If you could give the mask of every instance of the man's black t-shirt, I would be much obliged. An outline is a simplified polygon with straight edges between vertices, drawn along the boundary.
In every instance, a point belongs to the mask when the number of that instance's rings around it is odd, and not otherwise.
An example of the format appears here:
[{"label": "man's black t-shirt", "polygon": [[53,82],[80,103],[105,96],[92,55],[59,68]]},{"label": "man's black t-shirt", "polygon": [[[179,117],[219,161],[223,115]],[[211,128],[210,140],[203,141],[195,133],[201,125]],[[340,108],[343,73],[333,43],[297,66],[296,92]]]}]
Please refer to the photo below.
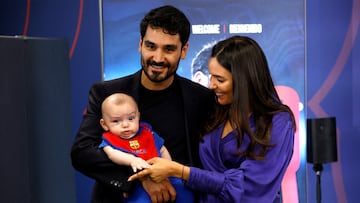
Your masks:
[{"label": "man's black t-shirt", "polygon": [[164,144],[167,148],[173,160],[185,164],[189,164],[189,155],[187,147],[187,140],[185,131],[184,116],[184,108],[179,85],[175,80],[171,86],[165,90],[155,91],[149,90],[141,85],[139,101],[140,120],[151,124],[154,131],[164,138],[165,142]]}]

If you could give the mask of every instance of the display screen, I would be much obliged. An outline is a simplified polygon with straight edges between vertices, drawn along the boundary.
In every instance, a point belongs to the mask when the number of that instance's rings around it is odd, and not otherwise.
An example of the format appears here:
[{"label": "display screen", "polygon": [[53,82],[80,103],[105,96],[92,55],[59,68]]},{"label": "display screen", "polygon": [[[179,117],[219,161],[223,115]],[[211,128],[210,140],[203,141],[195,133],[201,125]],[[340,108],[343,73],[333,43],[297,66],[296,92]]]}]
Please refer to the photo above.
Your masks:
[{"label": "display screen", "polygon": [[[306,187],[305,148],[306,139],[304,123],[305,79],[305,2],[301,0],[274,0],[270,2],[266,0],[193,0],[189,1],[179,0],[164,1],[108,0],[101,0],[102,11],[102,43],[103,75],[104,80],[108,80],[134,73],[141,68],[138,49],[140,37],[140,21],[149,10],[156,7],[169,4],[181,9],[191,22],[191,35],[189,41],[189,48],[186,59],[181,61],[177,72],[180,75],[200,83],[205,81],[197,80],[195,74],[199,63],[204,63],[198,57],[200,53],[218,41],[233,35],[246,35],[256,40],[265,52],[278,93],[283,102],[291,107],[294,113],[298,127],[295,138],[294,154],[282,186],[282,196],[283,202],[306,202]],[[202,85],[206,86],[206,82]]]}]

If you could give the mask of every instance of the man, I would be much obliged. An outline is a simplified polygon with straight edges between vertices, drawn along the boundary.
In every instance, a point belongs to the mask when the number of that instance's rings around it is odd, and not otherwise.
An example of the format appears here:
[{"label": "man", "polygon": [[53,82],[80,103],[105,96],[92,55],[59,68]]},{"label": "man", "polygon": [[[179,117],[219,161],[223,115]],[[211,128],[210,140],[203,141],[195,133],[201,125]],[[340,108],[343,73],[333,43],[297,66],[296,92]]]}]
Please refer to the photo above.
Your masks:
[{"label": "man", "polygon": [[[76,170],[96,180],[92,196],[92,202],[120,202],[123,192],[131,192],[133,184],[127,181],[132,172],[131,167],[117,165],[109,160],[103,150],[98,148],[104,131],[100,125],[99,121],[101,117],[101,103],[108,96],[116,92],[121,92],[131,95],[138,102],[141,115],[141,120],[151,123],[154,131],[158,132],[163,138],[173,160],[188,165],[199,165],[198,146],[198,138],[215,101],[214,96],[208,89],[176,74],[180,59],[185,59],[189,45],[188,41],[190,33],[190,23],[184,14],[176,8],[169,6],[164,6],[151,10],[140,22],[140,34],[139,51],[141,55],[141,70],[129,76],[109,81],[100,82],[93,85],[90,90],[88,105],[71,151],[72,164]],[[140,181],[151,198],[152,202],[166,202],[174,200],[176,196],[175,191],[168,180],[158,184],[147,177]]]},{"label": "man", "polygon": [[203,47],[196,55],[193,59],[191,65],[191,69],[192,81],[193,81],[202,85],[203,86],[208,87],[210,82],[209,79],[208,63],[211,55],[212,47],[215,43],[216,41],[212,42],[214,43],[209,43],[203,46]]}]

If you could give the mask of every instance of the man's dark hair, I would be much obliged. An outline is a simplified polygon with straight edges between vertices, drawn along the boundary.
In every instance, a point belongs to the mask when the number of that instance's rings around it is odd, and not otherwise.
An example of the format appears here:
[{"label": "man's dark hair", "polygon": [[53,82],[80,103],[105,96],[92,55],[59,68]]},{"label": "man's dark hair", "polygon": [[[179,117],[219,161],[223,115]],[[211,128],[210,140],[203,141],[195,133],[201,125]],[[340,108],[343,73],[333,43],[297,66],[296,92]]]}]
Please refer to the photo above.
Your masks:
[{"label": "man's dark hair", "polygon": [[145,35],[147,27],[150,26],[153,28],[162,28],[164,33],[168,34],[175,35],[179,33],[181,42],[183,47],[188,41],[190,34],[190,23],[188,19],[183,12],[176,8],[172,6],[167,5],[153,9],[145,15],[140,24],[140,32],[142,40]]}]

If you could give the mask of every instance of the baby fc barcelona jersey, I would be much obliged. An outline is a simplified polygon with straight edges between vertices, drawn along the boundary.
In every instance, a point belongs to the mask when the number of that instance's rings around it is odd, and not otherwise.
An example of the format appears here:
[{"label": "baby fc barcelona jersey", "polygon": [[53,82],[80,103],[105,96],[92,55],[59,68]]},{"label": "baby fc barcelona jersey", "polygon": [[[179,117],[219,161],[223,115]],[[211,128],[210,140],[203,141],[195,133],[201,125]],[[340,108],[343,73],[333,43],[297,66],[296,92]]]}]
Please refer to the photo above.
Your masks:
[{"label": "baby fc barcelona jersey", "polygon": [[156,142],[155,138],[161,139],[161,145],[163,144],[163,140],[156,134],[151,130],[151,126],[145,123],[141,123],[139,128],[139,132],[133,137],[129,139],[125,139],[118,136],[110,132],[105,132],[103,135],[103,140],[111,146],[116,149],[129,153],[131,153],[145,160],[155,157],[160,157],[159,151],[160,147],[156,143],[160,142]]}]

